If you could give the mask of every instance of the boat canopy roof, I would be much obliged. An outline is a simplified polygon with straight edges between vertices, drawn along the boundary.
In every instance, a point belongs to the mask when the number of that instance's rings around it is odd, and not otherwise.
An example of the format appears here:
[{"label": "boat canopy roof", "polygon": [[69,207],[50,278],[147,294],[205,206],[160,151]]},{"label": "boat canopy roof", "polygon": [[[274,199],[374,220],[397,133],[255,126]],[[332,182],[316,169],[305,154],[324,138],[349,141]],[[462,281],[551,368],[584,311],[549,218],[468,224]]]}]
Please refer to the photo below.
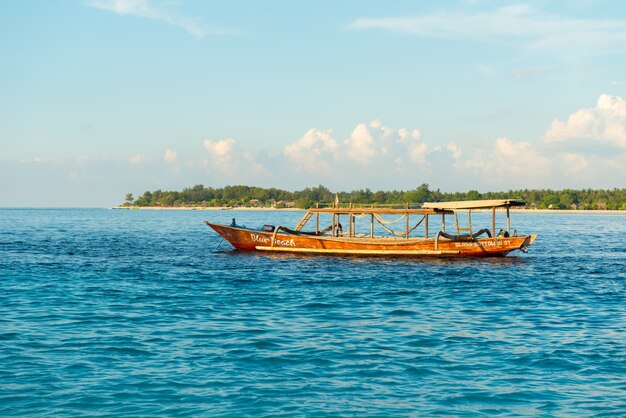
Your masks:
[{"label": "boat canopy roof", "polygon": [[[427,208],[387,208],[383,207],[365,208],[358,208],[354,207],[350,208],[343,208],[332,207],[328,208],[312,208],[308,209],[308,213],[332,213],[341,215],[346,214],[362,215],[363,214],[397,214],[401,215],[405,214],[414,215],[439,214],[442,212],[438,210]],[[449,214],[453,212],[445,211]]]},{"label": "boat canopy roof", "polygon": [[515,199],[504,199],[500,200],[484,200],[462,201],[440,202],[424,202],[423,208],[429,208],[437,211],[446,210],[458,210],[481,209],[517,206],[523,206],[526,204],[523,200]]}]

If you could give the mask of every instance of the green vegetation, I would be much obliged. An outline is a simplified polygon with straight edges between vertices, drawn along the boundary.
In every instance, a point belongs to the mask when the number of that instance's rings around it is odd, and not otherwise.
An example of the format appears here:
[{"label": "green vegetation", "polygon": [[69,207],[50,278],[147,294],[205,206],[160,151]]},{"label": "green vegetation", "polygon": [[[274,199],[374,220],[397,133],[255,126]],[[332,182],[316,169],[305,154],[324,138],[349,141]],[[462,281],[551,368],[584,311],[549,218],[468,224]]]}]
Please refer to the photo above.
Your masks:
[{"label": "green vegetation", "polygon": [[[578,209],[582,210],[601,209],[626,210],[626,189],[598,190],[587,189],[581,190],[511,190],[504,192],[489,192],[481,193],[475,190],[466,192],[446,193],[430,189],[428,184],[423,184],[413,190],[405,191],[379,191],[373,192],[369,189],[337,193],[341,203],[368,204],[386,204],[419,203],[426,201],[443,201],[518,198],[525,200],[530,208],[547,209]],[[319,202],[333,203],[336,194],[322,185],[293,192],[272,188],[264,188],[239,185],[220,188],[205,187],[201,184],[179,191],[147,191],[141,196],[135,199],[131,193],[126,194],[126,202],[121,206],[156,207],[274,207],[280,208],[287,207],[308,208]]]}]

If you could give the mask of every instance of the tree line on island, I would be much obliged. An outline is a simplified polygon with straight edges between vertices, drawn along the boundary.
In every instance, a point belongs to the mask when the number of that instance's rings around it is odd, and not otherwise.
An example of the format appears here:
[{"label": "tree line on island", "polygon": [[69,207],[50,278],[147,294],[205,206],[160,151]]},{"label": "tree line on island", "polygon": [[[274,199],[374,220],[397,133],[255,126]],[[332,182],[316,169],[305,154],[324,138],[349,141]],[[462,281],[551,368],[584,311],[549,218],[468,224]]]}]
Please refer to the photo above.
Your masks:
[{"label": "tree line on island", "polygon": [[340,202],[367,205],[400,204],[413,203],[417,204],[425,202],[515,198],[524,200],[530,208],[545,209],[612,210],[626,210],[626,189],[599,190],[589,189],[575,190],[571,189],[557,190],[513,190],[481,193],[475,190],[464,192],[442,192],[438,189],[433,191],[428,184],[423,184],[410,191],[372,191],[368,188],[346,192],[333,192],[321,185],[292,192],[274,188],[265,188],[241,185],[227,186],[220,188],[206,187],[200,184],[178,191],[146,191],[142,196],[134,198],[132,193],[127,193],[123,207],[242,207],[309,208],[318,203],[333,203],[337,194]]}]

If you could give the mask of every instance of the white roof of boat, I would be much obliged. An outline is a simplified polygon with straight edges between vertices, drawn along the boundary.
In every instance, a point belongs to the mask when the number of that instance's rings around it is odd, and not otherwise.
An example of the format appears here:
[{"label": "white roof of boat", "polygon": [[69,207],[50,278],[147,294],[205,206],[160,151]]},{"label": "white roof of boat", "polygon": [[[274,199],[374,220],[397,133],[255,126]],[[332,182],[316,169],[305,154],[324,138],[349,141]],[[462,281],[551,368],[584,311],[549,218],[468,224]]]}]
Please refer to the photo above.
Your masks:
[{"label": "white roof of boat", "polygon": [[523,200],[515,199],[504,199],[502,200],[483,200],[463,201],[441,202],[424,202],[422,206],[424,208],[428,208],[436,210],[454,210],[481,209],[497,207],[518,206],[522,206],[526,204]]}]

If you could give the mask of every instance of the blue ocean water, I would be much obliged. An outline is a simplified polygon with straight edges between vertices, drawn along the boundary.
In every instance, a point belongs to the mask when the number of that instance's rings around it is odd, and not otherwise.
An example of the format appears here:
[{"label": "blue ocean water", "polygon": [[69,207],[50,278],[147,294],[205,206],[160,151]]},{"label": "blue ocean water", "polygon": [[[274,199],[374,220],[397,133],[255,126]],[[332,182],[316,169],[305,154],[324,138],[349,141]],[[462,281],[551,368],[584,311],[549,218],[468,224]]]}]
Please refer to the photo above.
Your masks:
[{"label": "blue ocean water", "polygon": [[500,415],[505,416],[626,416],[626,216],[605,214],[513,214],[513,226],[522,233],[537,232],[540,236],[528,253],[497,259],[458,260],[300,256],[234,252],[201,221],[209,220],[259,226],[266,223],[295,226],[300,212],[150,211],[92,209],[0,209],[0,416],[446,416]]}]

